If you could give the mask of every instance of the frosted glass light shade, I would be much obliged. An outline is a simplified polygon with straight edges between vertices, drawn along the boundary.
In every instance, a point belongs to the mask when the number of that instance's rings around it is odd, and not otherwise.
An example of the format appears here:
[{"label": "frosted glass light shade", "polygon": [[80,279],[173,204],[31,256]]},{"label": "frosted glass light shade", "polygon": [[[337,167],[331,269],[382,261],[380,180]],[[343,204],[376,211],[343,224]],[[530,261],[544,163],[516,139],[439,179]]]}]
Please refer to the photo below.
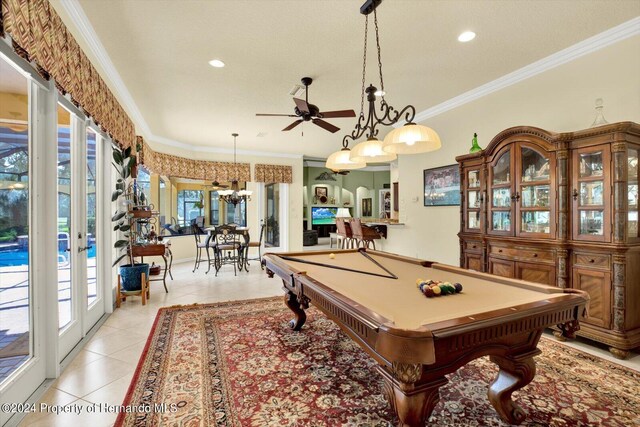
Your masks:
[{"label": "frosted glass light shade", "polygon": [[221,196],[231,195],[234,191],[234,190],[229,189],[227,190],[218,190],[218,195]]},{"label": "frosted glass light shade", "polygon": [[383,151],[383,142],[375,138],[370,138],[355,145],[351,151],[350,160],[355,161],[361,161],[374,163],[385,162],[389,162],[394,160],[398,157],[396,154]]},{"label": "frosted glass light shade", "polygon": [[350,160],[350,151],[348,148],[344,148],[339,151],[332,153],[327,159],[325,166],[327,168],[335,171],[346,170],[351,170],[360,169],[366,167],[366,162],[362,161],[354,161]]},{"label": "frosted glass light shade", "polygon": [[336,212],[336,218],[350,218],[351,216],[348,208],[338,208]]},{"label": "frosted glass light shade", "polygon": [[409,123],[392,131],[384,138],[383,149],[386,152],[398,154],[410,154],[423,153],[437,150],[441,148],[441,141],[437,133],[432,129],[425,126]]}]

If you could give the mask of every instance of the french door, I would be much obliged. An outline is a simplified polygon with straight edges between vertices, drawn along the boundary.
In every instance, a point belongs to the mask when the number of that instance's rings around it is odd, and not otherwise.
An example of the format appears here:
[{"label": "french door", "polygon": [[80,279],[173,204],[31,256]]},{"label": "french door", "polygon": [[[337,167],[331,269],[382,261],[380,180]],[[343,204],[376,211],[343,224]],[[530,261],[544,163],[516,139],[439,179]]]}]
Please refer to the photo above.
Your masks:
[{"label": "french door", "polygon": [[103,224],[105,221],[102,203],[105,197],[97,197],[103,192],[102,171],[102,151],[105,142],[98,132],[87,126],[84,119],[73,112],[74,108],[63,99],[57,108],[57,130],[58,134],[57,159],[57,209],[56,213],[57,227],[55,231],[57,240],[58,259],[57,270],[58,292],[58,323],[59,333],[58,360],[61,361],[75,346],[104,313],[105,309],[103,293],[103,253],[101,249]]}]

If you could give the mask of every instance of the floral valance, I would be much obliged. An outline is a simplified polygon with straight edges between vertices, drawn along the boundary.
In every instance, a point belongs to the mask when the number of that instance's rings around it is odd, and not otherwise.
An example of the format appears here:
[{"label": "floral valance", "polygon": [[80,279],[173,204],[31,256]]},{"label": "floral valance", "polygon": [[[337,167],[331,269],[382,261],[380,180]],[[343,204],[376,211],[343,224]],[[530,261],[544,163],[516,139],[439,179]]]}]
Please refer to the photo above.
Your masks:
[{"label": "floral valance", "polygon": [[292,183],[292,166],[283,165],[256,164],[254,170],[255,182],[273,183]]},{"label": "floral valance", "polygon": [[142,142],[142,153],[139,153],[140,160],[148,171],[161,175],[175,177],[195,179],[201,179],[207,181],[229,182],[235,179],[242,182],[251,181],[250,164],[246,163],[237,163],[195,160],[167,154],[155,152],[146,143]]},{"label": "floral valance", "polygon": [[10,35],[16,52],[27,60],[35,63],[39,73],[46,79],[53,78],[59,90],[70,95],[74,103],[85,111],[107,133],[118,143],[125,147],[132,145],[135,140],[135,128],[133,123],[115,98],[53,8],[47,0],[1,0],[0,29],[0,36]]}]

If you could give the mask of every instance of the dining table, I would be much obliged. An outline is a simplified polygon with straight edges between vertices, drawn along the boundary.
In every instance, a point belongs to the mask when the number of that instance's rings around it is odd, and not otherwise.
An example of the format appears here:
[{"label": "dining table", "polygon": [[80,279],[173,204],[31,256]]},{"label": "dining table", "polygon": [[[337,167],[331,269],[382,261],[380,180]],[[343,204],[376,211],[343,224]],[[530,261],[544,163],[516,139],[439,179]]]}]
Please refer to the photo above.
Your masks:
[{"label": "dining table", "polygon": [[[233,227],[234,231],[234,234],[238,236],[238,240],[240,244],[240,255],[241,259],[240,264],[240,270],[244,269],[248,273],[248,254],[250,238],[250,227],[242,226]],[[215,232],[218,226],[212,226],[204,229],[211,238],[211,239],[215,239]]]}]

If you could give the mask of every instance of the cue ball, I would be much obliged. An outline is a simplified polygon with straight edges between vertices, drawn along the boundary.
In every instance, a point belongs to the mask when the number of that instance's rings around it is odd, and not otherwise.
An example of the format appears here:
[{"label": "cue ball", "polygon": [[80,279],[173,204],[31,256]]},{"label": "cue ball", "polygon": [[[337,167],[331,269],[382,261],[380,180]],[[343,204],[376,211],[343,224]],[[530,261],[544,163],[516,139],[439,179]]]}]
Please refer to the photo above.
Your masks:
[{"label": "cue ball", "polygon": [[334,253],[330,253],[329,256],[330,259],[335,259],[335,255]]}]

